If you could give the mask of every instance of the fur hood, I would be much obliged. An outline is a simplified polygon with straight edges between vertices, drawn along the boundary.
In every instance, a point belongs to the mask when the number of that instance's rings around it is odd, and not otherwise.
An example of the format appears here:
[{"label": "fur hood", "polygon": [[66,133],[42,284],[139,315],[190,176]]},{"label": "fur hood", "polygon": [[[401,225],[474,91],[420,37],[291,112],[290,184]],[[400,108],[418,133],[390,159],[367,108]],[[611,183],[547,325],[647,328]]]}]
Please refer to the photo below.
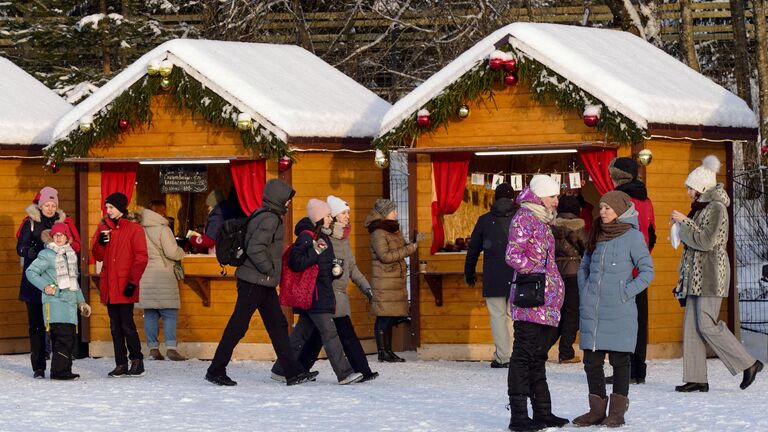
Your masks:
[{"label": "fur hood", "polygon": [[[35,222],[40,223],[42,219],[42,213],[39,207],[35,204],[30,204],[25,208],[25,212],[30,219]],[[64,222],[67,216],[63,210],[57,208],[56,212],[57,216],[56,222]]]},{"label": "fur hood", "polygon": [[553,223],[554,226],[566,228],[570,230],[574,231],[585,228],[585,221],[580,218],[569,218],[557,217]]},{"label": "fur hood", "polygon": [[727,208],[730,204],[730,199],[727,194],[722,183],[718,183],[716,186],[705,192],[699,197],[698,201],[703,203],[714,202],[720,202]]},{"label": "fur hood", "polygon": [[53,239],[51,235],[51,231],[50,229],[46,229],[41,232],[41,240],[46,244],[53,242]]}]

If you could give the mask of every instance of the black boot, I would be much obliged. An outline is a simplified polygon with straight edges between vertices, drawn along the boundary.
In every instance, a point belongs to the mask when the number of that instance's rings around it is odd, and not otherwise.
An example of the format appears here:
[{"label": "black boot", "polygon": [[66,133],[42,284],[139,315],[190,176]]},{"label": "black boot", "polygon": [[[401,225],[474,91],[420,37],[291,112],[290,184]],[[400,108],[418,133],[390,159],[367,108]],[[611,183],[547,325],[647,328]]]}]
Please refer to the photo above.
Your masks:
[{"label": "black boot", "polygon": [[533,389],[533,393],[531,397],[531,403],[533,410],[533,420],[544,425],[546,427],[562,427],[570,422],[568,419],[557,417],[552,413],[551,404],[551,396],[545,381],[537,383],[536,384]]},{"label": "black boot", "polygon": [[762,371],[763,367],[763,363],[758,360],[752,365],[748,368],[744,370],[742,383],[740,384],[740,388],[743,390],[750,386],[753,383],[758,372]]},{"label": "black boot", "polygon": [[377,343],[378,360],[381,362],[397,362],[390,355],[386,348],[385,337],[385,333],[382,329],[376,328],[375,333],[376,345]]},{"label": "black boot", "polygon": [[389,361],[393,362],[405,362],[405,360],[395,354],[392,350],[392,332],[393,326],[388,326],[384,332],[384,337],[385,349],[388,355],[392,360]]},{"label": "black boot", "polygon": [[511,414],[511,419],[508,428],[512,431],[535,431],[543,429],[545,427],[543,424],[531,419],[528,415],[527,400],[527,396],[523,394],[514,394],[509,397],[510,403],[509,407]]}]

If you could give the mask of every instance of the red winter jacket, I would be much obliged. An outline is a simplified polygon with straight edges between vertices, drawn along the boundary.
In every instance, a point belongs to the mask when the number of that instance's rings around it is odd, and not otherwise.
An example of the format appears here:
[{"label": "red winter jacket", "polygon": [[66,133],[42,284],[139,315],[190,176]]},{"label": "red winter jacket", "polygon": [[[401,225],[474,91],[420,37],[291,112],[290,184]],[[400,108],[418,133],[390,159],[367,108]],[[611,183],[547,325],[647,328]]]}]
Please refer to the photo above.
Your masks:
[{"label": "red winter jacket", "polygon": [[[93,237],[91,248],[94,259],[103,263],[100,275],[100,296],[102,304],[121,304],[138,302],[140,289],[139,284],[148,262],[146,238],[143,228],[139,224],[120,217],[117,222],[107,218],[101,221]],[[100,231],[111,230],[110,240],[104,247],[98,242]],[[127,297],[122,293],[129,283],[133,283],[137,287],[131,297]]]}]

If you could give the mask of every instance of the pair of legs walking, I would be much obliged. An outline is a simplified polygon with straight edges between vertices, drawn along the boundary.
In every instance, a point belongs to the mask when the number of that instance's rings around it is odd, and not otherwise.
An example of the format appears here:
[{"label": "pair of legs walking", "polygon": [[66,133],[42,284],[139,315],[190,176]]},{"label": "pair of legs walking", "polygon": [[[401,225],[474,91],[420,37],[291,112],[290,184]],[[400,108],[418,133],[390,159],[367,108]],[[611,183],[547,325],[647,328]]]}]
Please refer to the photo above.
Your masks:
[{"label": "pair of legs walking", "polygon": [[[145,372],[143,364],[143,355],[141,349],[141,344],[137,329],[133,318],[134,306],[133,302],[123,304],[107,304],[107,310],[110,321],[110,328],[115,356],[116,368],[108,375],[115,377],[128,375],[133,376],[143,376]],[[128,367],[128,362],[129,358],[131,361],[130,370]]]}]

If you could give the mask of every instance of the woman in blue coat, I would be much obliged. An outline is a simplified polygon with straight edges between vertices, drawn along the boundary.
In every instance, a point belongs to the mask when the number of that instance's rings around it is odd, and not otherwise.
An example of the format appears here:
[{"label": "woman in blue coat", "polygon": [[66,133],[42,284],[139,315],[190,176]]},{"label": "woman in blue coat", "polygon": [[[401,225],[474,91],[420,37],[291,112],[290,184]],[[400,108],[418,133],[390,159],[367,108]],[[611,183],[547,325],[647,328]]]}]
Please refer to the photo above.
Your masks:
[{"label": "woman in blue coat", "polygon": [[[637,213],[629,196],[624,192],[612,191],[604,194],[599,203],[600,216],[594,222],[585,254],[578,273],[578,281],[580,297],[580,348],[584,350],[584,367],[588,381],[590,411],[574,420],[574,424],[581,426],[600,424],[611,427],[624,425],[624,416],[629,404],[630,354],[634,351],[638,325],[636,304],[633,298],[647,288],[654,276],[653,264],[642,233],[638,229]],[[607,417],[606,408],[609,403],[606,392],[606,385],[603,365],[606,353],[614,371],[613,391]],[[637,269],[637,275],[633,277],[633,269]]]}]

